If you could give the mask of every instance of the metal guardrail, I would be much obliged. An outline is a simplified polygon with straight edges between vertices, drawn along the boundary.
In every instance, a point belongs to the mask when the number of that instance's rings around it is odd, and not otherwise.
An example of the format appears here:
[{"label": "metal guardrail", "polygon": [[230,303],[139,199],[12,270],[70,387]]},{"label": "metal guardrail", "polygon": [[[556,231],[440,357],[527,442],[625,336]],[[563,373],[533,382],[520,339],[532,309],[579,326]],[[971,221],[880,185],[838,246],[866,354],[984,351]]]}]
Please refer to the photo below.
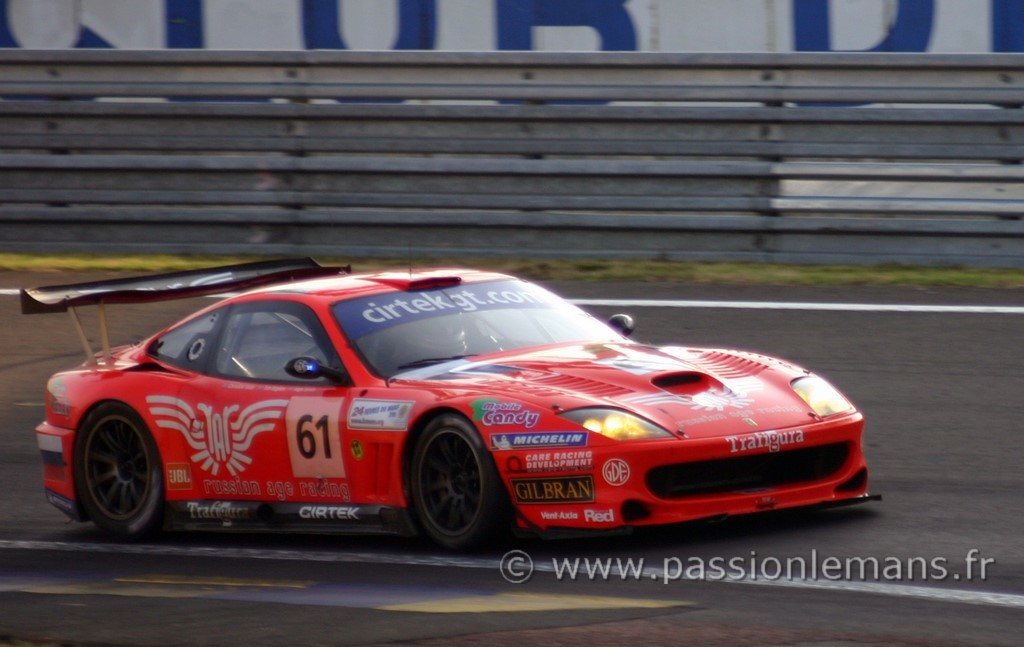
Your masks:
[{"label": "metal guardrail", "polygon": [[0,51],[0,249],[260,253],[447,255],[603,256],[798,262],[883,262],[1024,267],[1024,57],[1017,55],[761,54],[746,55],[398,52]]}]

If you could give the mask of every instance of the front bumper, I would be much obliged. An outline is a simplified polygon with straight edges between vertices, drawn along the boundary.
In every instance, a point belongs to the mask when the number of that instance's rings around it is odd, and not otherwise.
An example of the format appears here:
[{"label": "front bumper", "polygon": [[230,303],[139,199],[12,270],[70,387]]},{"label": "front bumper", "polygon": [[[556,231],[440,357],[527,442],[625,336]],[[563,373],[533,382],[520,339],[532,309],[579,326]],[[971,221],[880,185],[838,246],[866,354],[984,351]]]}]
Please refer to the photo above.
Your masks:
[{"label": "front bumper", "polygon": [[[868,472],[862,449],[863,417],[856,413],[785,430],[752,432],[738,436],[664,441],[604,443],[590,447],[589,471],[531,474],[511,471],[508,466],[536,463],[536,456],[497,455],[517,511],[520,528],[544,534],[571,534],[575,531],[612,532],[630,527],[668,524],[801,507],[849,504],[868,501]],[[555,496],[538,495],[553,492]]]}]

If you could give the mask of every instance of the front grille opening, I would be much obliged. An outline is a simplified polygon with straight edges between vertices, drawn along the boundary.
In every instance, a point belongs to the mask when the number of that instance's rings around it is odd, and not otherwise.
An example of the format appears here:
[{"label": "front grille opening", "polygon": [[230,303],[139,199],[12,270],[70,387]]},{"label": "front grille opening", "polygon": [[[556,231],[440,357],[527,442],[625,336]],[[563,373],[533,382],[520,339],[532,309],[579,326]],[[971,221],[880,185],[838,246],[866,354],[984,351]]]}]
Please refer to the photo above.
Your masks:
[{"label": "front grille opening", "polygon": [[649,471],[646,478],[647,487],[655,496],[668,499],[710,494],[731,493],[770,488],[822,479],[834,474],[845,464],[849,454],[849,443],[835,443],[815,447],[742,457],[682,463],[655,468]]},{"label": "front grille opening", "polygon": [[862,467],[853,477],[841,484],[836,489],[837,492],[852,492],[861,490],[866,486],[867,478],[867,469]]},{"label": "front grille opening", "polygon": [[634,500],[628,500],[622,505],[621,512],[623,521],[628,522],[634,521],[646,518],[650,516],[650,510],[642,502]]}]

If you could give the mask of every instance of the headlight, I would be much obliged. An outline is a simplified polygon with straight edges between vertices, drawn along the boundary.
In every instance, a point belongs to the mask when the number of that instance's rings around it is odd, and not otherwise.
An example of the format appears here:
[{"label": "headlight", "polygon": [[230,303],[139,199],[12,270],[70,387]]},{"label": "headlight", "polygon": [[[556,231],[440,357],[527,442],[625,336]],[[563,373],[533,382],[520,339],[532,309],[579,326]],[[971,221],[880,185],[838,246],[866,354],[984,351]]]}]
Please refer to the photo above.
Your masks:
[{"label": "headlight", "polygon": [[639,440],[669,438],[674,437],[669,432],[647,421],[627,412],[613,409],[593,408],[573,410],[560,415],[579,424],[588,430],[616,440]]},{"label": "headlight", "polygon": [[818,416],[825,417],[835,414],[853,410],[853,406],[842,394],[826,381],[816,376],[808,376],[796,379],[790,384],[794,390]]}]

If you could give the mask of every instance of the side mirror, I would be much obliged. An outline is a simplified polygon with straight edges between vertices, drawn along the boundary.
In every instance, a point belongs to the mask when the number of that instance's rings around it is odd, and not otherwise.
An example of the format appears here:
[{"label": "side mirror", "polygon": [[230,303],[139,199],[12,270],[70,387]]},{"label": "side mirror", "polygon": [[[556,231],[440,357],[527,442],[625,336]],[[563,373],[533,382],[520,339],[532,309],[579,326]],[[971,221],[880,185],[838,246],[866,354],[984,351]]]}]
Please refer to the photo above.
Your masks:
[{"label": "side mirror", "polygon": [[310,357],[300,357],[289,361],[286,365],[284,370],[290,375],[297,378],[310,380],[325,377],[331,381],[336,383],[343,384],[348,382],[347,376],[343,371],[322,365],[318,360]]},{"label": "side mirror", "polygon": [[631,315],[619,313],[611,316],[607,322],[610,327],[624,336],[629,337],[633,332],[635,328],[635,321]]}]

